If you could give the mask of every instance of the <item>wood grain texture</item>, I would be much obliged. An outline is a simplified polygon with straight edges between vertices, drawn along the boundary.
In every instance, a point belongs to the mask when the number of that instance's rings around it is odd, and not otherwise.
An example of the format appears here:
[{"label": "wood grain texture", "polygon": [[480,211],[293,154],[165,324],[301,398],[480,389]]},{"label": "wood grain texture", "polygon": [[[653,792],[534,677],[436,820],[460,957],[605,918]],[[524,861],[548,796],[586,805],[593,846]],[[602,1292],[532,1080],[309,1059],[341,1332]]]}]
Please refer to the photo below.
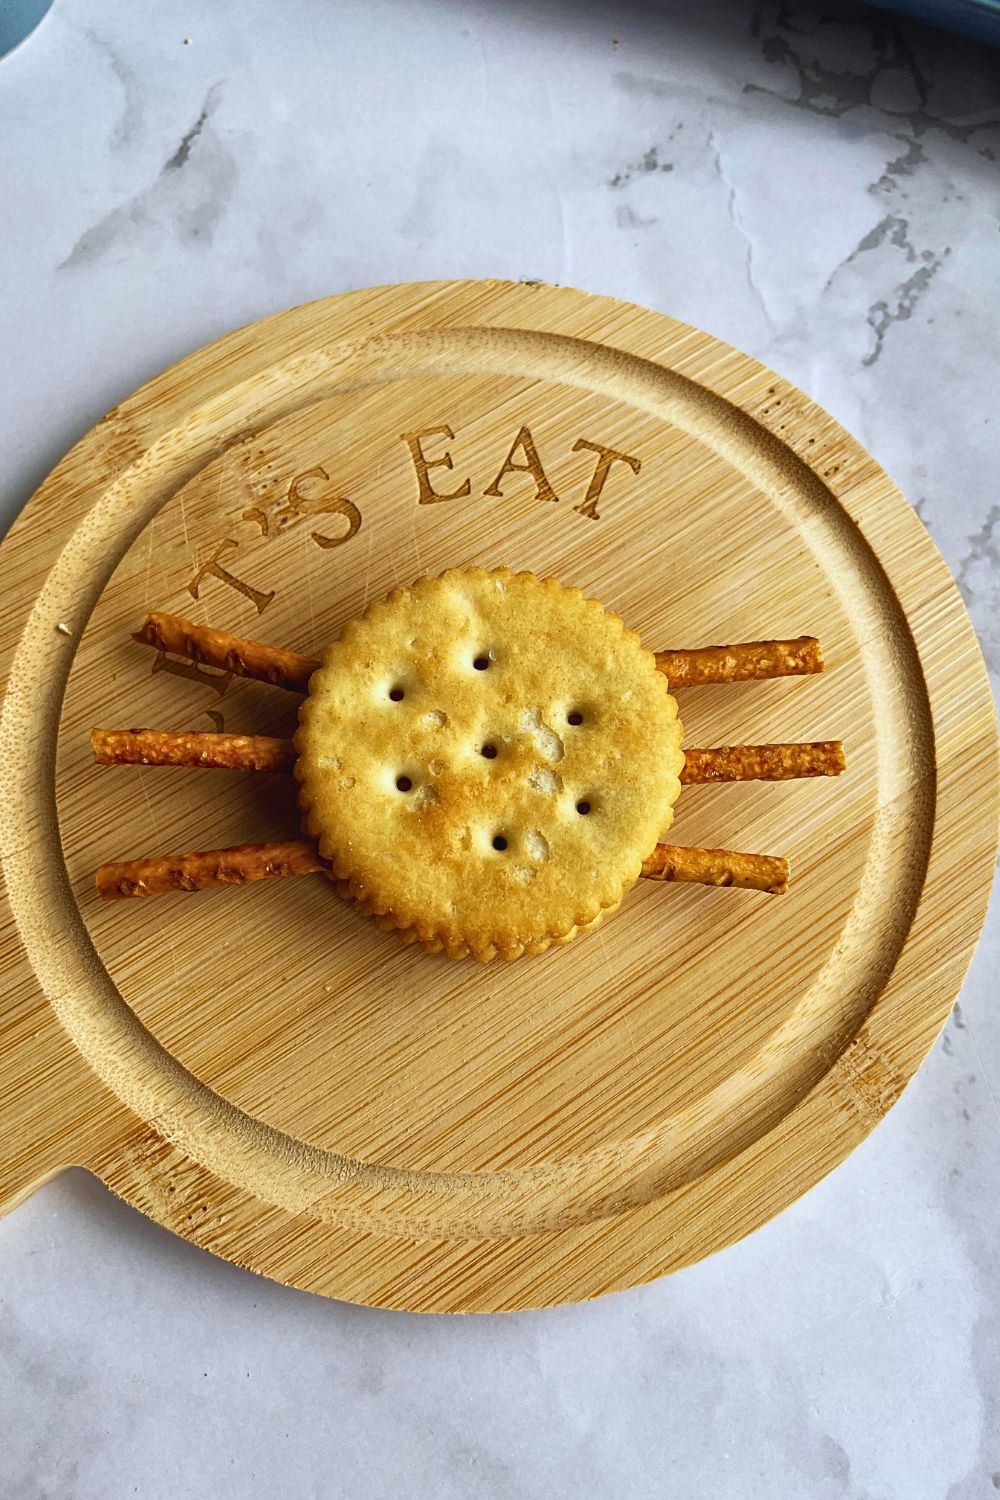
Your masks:
[{"label": "wood grain texture", "polygon": [[[210,1250],[288,1283],[356,1301],[421,1310],[496,1310],[588,1298],[681,1267],[751,1231],[839,1163],[893,1104],[943,1024],[968,962],[985,908],[996,837],[996,727],[979,648],[953,582],[915,515],[867,453],[798,391],[717,340],[638,308],[568,290],[484,282],[377,288],[281,313],[189,356],[109,413],[48,478],[4,543],[1,848],[3,852],[0,1200],[8,1205],[64,1165],[80,1162],[161,1223]],[[780,902],[749,892],[641,883],[601,929],[547,955],[487,971],[405,950],[337,899],[322,874],[144,902],[101,902],[92,885],[97,864],[162,848],[207,848],[293,837],[297,818],[289,778],[93,765],[89,729],[110,723],[288,738],[297,702],[220,664],[176,661],[129,638],[158,609],[314,658],[366,601],[423,573],[478,563],[551,573],[602,599],[656,648],[816,635],[828,664],[822,676],[678,689],[688,743],[710,745],[844,738],[850,770],[838,779],[686,787],[670,837],[678,843],[787,852],[794,881]]]}]

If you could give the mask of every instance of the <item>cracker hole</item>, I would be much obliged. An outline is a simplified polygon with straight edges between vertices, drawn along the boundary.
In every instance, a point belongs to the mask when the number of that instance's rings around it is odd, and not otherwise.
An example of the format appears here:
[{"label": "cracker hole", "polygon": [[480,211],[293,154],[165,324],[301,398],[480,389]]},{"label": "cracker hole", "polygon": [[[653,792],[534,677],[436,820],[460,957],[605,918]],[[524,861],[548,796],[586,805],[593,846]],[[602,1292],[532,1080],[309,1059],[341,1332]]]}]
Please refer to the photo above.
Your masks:
[{"label": "cracker hole", "polygon": [[480,753],[485,759],[492,760],[497,757],[497,747],[491,743],[486,743],[481,748]]},{"label": "cracker hole", "polygon": [[473,665],[475,670],[480,671],[484,671],[488,669],[490,665],[490,661],[487,655],[479,655],[474,658]]},{"label": "cracker hole", "polygon": [[494,835],[492,842],[493,849],[499,852],[505,851],[508,846],[508,840],[505,835],[499,833]]},{"label": "cracker hole", "polygon": [[581,799],[576,804],[576,812],[582,816],[588,815],[591,811],[591,803],[585,799]]},{"label": "cracker hole", "polygon": [[413,784],[411,778],[405,775],[399,775],[396,780],[396,786],[399,791],[405,793],[411,790]]},{"label": "cracker hole", "polygon": [[403,700],[405,696],[405,691],[401,686],[397,685],[391,688],[388,695],[391,701],[395,702],[399,702]]},{"label": "cracker hole", "polygon": [[580,726],[584,721],[584,717],[581,711],[575,710],[569,713],[567,717],[567,721],[569,725],[576,727]]}]

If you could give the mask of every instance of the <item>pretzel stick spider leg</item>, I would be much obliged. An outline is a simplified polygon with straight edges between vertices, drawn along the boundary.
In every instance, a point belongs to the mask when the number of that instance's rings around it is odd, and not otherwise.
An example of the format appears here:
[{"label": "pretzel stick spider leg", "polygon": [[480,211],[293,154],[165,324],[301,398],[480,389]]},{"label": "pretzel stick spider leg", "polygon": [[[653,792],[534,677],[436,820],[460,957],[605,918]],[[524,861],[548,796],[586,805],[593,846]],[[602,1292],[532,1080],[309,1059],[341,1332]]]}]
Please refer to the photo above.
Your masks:
[{"label": "pretzel stick spider leg", "polygon": [[[95,729],[90,736],[97,763],[104,765],[132,764],[284,772],[292,770],[296,756],[293,741],[274,737],[210,732],[172,732],[144,729],[119,730]],[[685,785],[756,780],[774,781],[841,774],[846,764],[841,741],[728,746],[711,749],[688,748],[679,780]]]},{"label": "pretzel stick spider leg", "polygon": [[301,838],[211,850],[104,863],[96,871],[96,889],[104,899],[151,896],[170,892],[202,890],[222,885],[242,885],[262,880],[314,873],[325,868],[315,843]]},{"label": "pretzel stick spider leg", "polygon": [[757,780],[775,781],[841,774],[847,767],[842,741],[833,741],[777,744],[724,746],[710,749],[685,749],[685,763],[679,775],[684,785]]},{"label": "pretzel stick spider leg", "polygon": [[668,677],[672,689],[686,686],[766,679],[818,673],[825,669],[819,640],[805,636],[788,640],[760,641],[722,646],[655,652],[657,668]]},{"label": "pretzel stick spider leg", "polygon": [[183,656],[197,663],[221,669],[243,677],[263,681],[295,692],[306,693],[311,676],[319,665],[318,660],[234,635],[228,632],[197,624],[179,616],[157,612],[149,615],[141,629],[132,636],[136,642],[170,654]]},{"label": "pretzel stick spider leg", "polygon": [[777,895],[787,893],[789,874],[788,862],[783,858],[716,849],[690,848],[658,843],[653,853],[643,864],[642,874],[646,879],[689,882],[717,886],[751,889]]},{"label": "pretzel stick spider leg", "polygon": [[292,740],[264,736],[209,732],[171,732],[146,729],[115,730],[98,728],[90,732],[96,763],[104,765],[135,765],[218,768],[239,770],[287,772],[292,769],[296,756]]},{"label": "pretzel stick spider leg", "polygon": [[[179,616],[155,611],[132,637],[138,643],[203,664],[302,693],[307,691],[309,679],[320,664],[318,660],[198,624]],[[786,640],[762,641],[701,648],[670,650],[655,653],[657,668],[667,676],[672,688],[705,684],[757,680],[822,672],[824,664],[819,642],[812,636]]]},{"label": "pretzel stick spider leg", "polygon": [[[315,873],[326,868],[314,842],[302,838],[219,849],[104,863],[96,872],[96,887],[102,898],[109,900],[206,889],[222,885],[243,885],[263,880]],[[646,878],[752,889],[782,895],[788,887],[788,865],[784,859],[732,851],[689,848],[660,844],[644,863],[642,873]]]}]

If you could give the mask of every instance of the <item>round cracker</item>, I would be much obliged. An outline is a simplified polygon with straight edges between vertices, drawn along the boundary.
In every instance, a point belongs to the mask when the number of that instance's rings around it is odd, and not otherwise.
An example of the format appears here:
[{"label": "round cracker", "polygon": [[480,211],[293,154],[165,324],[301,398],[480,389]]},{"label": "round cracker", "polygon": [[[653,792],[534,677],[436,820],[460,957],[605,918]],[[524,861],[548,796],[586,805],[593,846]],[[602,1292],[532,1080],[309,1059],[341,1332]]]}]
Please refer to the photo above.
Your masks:
[{"label": "round cracker", "polygon": [[618,618],[576,590],[528,573],[473,569],[424,578],[374,604],[328,648],[300,711],[296,768],[305,823],[343,892],[400,937],[454,957],[512,958],[568,939],[618,905],[671,820],[683,759],[678,711],[652,656]]}]

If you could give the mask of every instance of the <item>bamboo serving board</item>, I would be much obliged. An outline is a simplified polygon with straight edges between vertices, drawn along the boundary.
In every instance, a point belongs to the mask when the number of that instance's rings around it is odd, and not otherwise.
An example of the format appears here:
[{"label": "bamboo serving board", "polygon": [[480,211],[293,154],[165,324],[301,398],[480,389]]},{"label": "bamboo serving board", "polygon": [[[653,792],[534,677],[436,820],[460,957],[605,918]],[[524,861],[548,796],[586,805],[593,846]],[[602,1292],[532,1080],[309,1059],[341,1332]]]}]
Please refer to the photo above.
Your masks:
[{"label": "bamboo serving board", "polygon": [[[996,836],[996,731],[984,667],[955,585],[911,508],[861,447],[798,390],[713,338],[636,307],[563,289],[486,282],[374,288],[278,314],[191,355],[109,413],[57,467],[15,526],[3,551],[2,1028],[0,1032],[0,1202],[8,1207],[62,1167],[81,1163],[154,1219],[202,1247],[287,1283],[358,1302],[427,1311],[489,1311],[584,1299],[676,1269],[747,1234],[836,1166],[891,1106],[933,1042],[959,987],[984,915]],[[314,655],[371,599],[422,574],[473,564],[526,568],[580,587],[623,616],[651,649],[810,633],[821,637],[829,666],[824,676],[678,692],[688,744],[844,738],[850,769],[839,781],[688,787],[678,803],[673,840],[789,855],[794,877],[788,896],[640,883],[603,927],[541,957],[482,967],[407,950],[341,902],[321,875],[145,901],[99,902],[92,873],[101,860],[291,836],[298,830],[291,777],[92,765],[90,727],[139,725],[288,735],[297,700],[275,689],[153,654],[129,639],[150,608],[171,611]]]}]

